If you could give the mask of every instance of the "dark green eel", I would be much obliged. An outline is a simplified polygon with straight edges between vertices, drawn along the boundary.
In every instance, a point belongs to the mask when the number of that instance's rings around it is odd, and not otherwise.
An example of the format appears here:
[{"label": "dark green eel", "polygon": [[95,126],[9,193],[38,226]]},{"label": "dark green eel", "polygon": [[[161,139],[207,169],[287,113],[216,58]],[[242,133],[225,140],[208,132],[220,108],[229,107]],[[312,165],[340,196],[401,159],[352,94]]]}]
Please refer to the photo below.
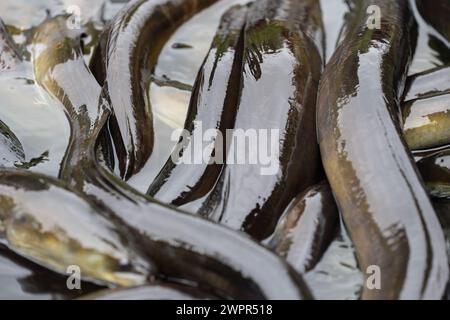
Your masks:
[{"label": "dark green eel", "polygon": [[[62,169],[62,177],[74,188],[103,208],[98,212],[123,230],[120,234],[128,240],[133,248],[139,248],[141,253],[146,256],[156,277],[173,281],[190,281],[220,297],[245,298],[300,299],[310,297],[309,292],[300,276],[281,259],[245,236],[211,222],[164,205],[138,193],[104,167],[97,163],[95,155],[95,147],[98,135],[108,119],[111,112],[108,103],[97,95],[99,89],[89,88],[95,80],[86,73],[87,68],[79,63],[81,54],[78,35],[67,29],[61,17],[46,21],[39,27],[34,39],[33,58],[36,81],[40,86],[63,104],[72,129],[69,149],[75,148],[66,159],[66,163],[72,163]],[[82,97],[71,96],[67,93],[76,88]]]},{"label": "dark green eel", "polygon": [[157,61],[159,53],[170,36],[181,24],[198,12],[216,2],[218,0],[134,0],[126,4],[120,12],[114,17],[100,37],[100,44],[94,55],[93,64],[93,71],[98,81],[104,86],[103,91],[105,97],[111,105],[114,112],[109,124],[117,153],[121,178],[128,179],[142,168],[151,154],[153,147],[153,121],[148,92],[151,76]]},{"label": "dark green eel", "polygon": [[308,189],[292,201],[282,216],[273,236],[267,246],[286,259],[296,270],[302,273],[312,270],[322,257],[324,253],[335,236],[339,223],[339,213],[334,200],[332,192],[328,183],[322,182]]},{"label": "dark green eel", "polygon": [[[215,36],[210,50],[200,70],[196,80],[185,123],[185,131],[177,147],[149,188],[148,194],[163,202],[179,206],[189,203],[184,209],[195,213],[216,184],[224,165],[224,156],[227,150],[227,143],[223,138],[226,134],[226,129],[233,129],[241,85],[243,40],[242,33],[247,12],[247,6],[234,6],[223,15],[217,32]],[[203,134],[208,130],[213,130],[214,135],[210,137],[210,141],[203,141]],[[187,159],[177,163],[173,160],[180,154]],[[207,146],[213,144],[213,149],[203,156]],[[193,201],[200,203],[194,209]],[[196,150],[196,145],[200,146],[201,150]],[[216,133],[220,131],[221,137]]]},{"label": "dark green eel", "polygon": [[[412,55],[415,41],[415,23],[407,1],[374,0],[350,1],[351,7],[338,48],[326,68],[320,84],[317,115],[318,133],[323,163],[345,223],[356,249],[358,260],[364,273],[369,266],[379,266],[381,273],[381,288],[371,290],[365,285],[362,295],[362,299],[440,299],[443,295],[448,277],[448,266],[443,233],[413,160],[402,137],[399,102],[402,96],[408,65]],[[368,10],[369,5],[377,5],[381,11],[381,29],[370,28]]]},{"label": "dark green eel", "polygon": [[[242,88],[233,132],[234,138],[227,135],[226,139],[232,139],[227,157],[227,164],[215,189],[201,210],[208,213],[211,218],[233,229],[243,230],[257,240],[266,239],[272,234],[281,215],[293,198],[303,190],[317,182],[319,178],[320,163],[315,131],[315,107],[318,84],[322,69],[323,60],[323,33],[319,1],[261,0],[253,4],[248,15],[244,35],[244,58]],[[265,153],[269,159],[260,158]]]}]

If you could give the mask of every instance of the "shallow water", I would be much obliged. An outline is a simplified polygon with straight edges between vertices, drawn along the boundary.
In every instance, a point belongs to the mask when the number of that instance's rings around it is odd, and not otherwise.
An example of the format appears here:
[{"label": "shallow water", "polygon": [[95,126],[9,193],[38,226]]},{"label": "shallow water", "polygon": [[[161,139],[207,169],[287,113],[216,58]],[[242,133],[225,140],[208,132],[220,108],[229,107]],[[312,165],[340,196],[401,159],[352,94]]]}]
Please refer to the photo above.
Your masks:
[{"label": "shallow water", "polygon": [[[162,52],[149,90],[154,115],[155,143],[153,154],[142,171],[128,182],[137,189],[144,192],[167,160],[178,138],[170,139],[174,129],[183,127],[191,92],[190,88],[193,84],[199,68],[209,48],[221,15],[230,5],[246,3],[250,0],[223,0],[193,18],[180,28],[170,39]],[[62,109],[34,85],[32,68],[30,61],[26,61],[14,71],[0,73],[0,119],[7,124],[23,144],[27,162],[48,152],[47,156],[30,169],[53,176],[58,176],[59,165],[66,149],[69,136],[69,126]],[[33,27],[39,24],[49,14],[53,16],[71,9],[78,7],[83,26],[90,23],[90,38],[95,37],[101,29],[104,21],[110,19],[127,0],[1,0],[0,5],[1,17],[28,57],[27,46]],[[357,265],[352,245],[346,234],[342,233],[334,241],[317,267],[304,276],[317,298],[328,299],[357,299],[361,288],[363,277]],[[48,277],[45,271],[36,272],[32,267],[4,250],[0,252],[0,298],[28,298],[45,299],[66,298],[72,295],[60,289],[40,283],[37,289],[23,279]],[[410,74],[448,63],[445,56],[436,49],[449,44],[419,17],[412,1],[419,27],[419,34],[417,50],[410,70]],[[321,0],[326,37],[327,59],[332,55],[347,8],[344,0]],[[85,56],[87,61],[92,51],[88,51]],[[173,44],[184,44],[179,47]]]}]

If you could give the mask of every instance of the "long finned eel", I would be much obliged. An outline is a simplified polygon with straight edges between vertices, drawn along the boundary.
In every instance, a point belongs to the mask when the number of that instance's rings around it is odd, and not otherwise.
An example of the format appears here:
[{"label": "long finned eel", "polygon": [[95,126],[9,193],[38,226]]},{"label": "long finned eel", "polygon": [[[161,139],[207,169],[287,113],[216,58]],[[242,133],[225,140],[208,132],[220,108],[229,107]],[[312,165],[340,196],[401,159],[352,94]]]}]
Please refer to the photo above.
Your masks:
[{"label": "long finned eel", "polygon": [[292,201],[282,216],[273,236],[268,244],[269,247],[283,257],[297,270],[302,273],[312,270],[320,260],[331,242],[335,236],[339,223],[339,213],[334,200],[330,187],[327,183],[323,182],[308,189]]},{"label": "long finned eel", "polygon": [[[234,6],[223,15],[217,32],[215,36],[210,50],[200,70],[195,83],[193,92],[184,129],[181,136],[181,140],[165,165],[148,190],[148,194],[163,202],[179,206],[194,201],[200,202],[214,187],[223,168],[223,159],[227,149],[226,141],[218,137],[225,137],[227,129],[232,129],[234,125],[234,119],[238,102],[241,85],[243,40],[242,33],[248,8],[244,6]],[[211,141],[203,142],[203,132],[210,130],[219,133],[210,137]],[[213,143],[213,149],[203,158],[203,150]],[[182,154],[178,163],[174,163],[179,154]],[[195,212],[190,203],[189,211]],[[195,156],[201,156],[196,162]],[[195,147],[201,147],[200,152]]]},{"label": "long finned eel", "polygon": [[[342,40],[325,70],[319,90],[317,115],[318,135],[324,166],[343,218],[356,249],[358,259],[363,272],[370,266],[379,266],[381,274],[381,289],[371,290],[365,285],[362,295],[362,299],[440,299],[443,295],[448,275],[448,262],[446,258],[444,237],[434,211],[412,158],[402,137],[398,102],[402,94],[404,80],[413,50],[415,24],[407,1],[367,0],[351,2],[352,8],[345,25]],[[369,7],[374,5],[380,9],[380,16],[368,16]],[[381,16],[381,28],[377,29],[372,20]]]},{"label": "long finned eel", "polygon": [[215,192],[205,207],[212,208],[211,218],[234,229],[243,230],[257,240],[264,240],[272,234],[281,215],[292,199],[305,189],[318,181],[320,163],[315,131],[315,107],[317,90],[323,62],[321,10],[318,1],[262,0],[254,3],[249,11],[244,32],[244,58],[242,88],[232,138],[229,134],[226,139],[232,139],[227,157],[227,163],[222,174],[223,181],[219,184],[223,191],[219,197]]},{"label": "long finned eel", "polygon": [[449,23],[450,11],[450,3],[446,0],[416,0],[416,3],[422,17],[431,25],[443,36],[450,42],[450,27]]},{"label": "long finned eel", "polygon": [[94,59],[96,78],[105,86],[103,91],[114,111],[114,116],[109,124],[120,132],[120,136],[113,135],[116,150],[122,150],[118,155],[119,168],[121,177],[127,179],[139,171],[145,164],[152,152],[154,135],[152,114],[148,94],[148,90],[152,73],[156,65],[159,53],[170,36],[181,24],[198,12],[216,2],[218,0],[133,0],[125,6],[112,20],[100,38],[100,45]]},{"label": "long finned eel", "polygon": [[450,67],[446,66],[430,70],[413,76],[408,78],[407,82],[405,98],[402,104],[403,128],[405,139],[409,147],[413,150],[419,150],[428,149],[450,144]]},{"label": "long finned eel", "polygon": [[[98,212],[120,227],[132,247],[137,249],[146,257],[154,272],[154,276],[175,281],[190,281],[218,296],[237,298],[275,298],[298,299],[310,297],[308,289],[299,275],[280,258],[247,237],[209,221],[163,205],[137,192],[107,169],[97,163],[95,155],[95,143],[101,130],[107,121],[110,110],[102,99],[95,104],[80,108],[66,96],[58,93],[66,87],[75,87],[86,94],[90,92],[86,86],[90,84],[90,80],[81,81],[72,75],[78,74],[70,68],[64,69],[63,64],[71,65],[77,60],[79,47],[77,34],[71,37],[64,24],[49,20],[39,27],[46,31],[49,27],[47,23],[53,26],[52,37],[41,37],[38,30],[35,41],[33,60],[37,83],[45,90],[58,99],[65,109],[72,129],[71,141],[86,142],[79,145],[79,151],[72,153],[68,162],[73,164],[72,173],[64,175],[64,179],[79,192],[86,195],[103,209]],[[54,78],[56,68],[70,72],[58,79]],[[92,124],[85,130],[77,130],[81,124]],[[81,111],[85,110],[98,110],[98,114]],[[95,94],[88,101],[96,102]],[[83,71],[85,66],[78,65]],[[51,66],[52,60],[57,65]],[[61,55],[58,60],[55,55]]]},{"label": "long finned eel", "polygon": [[0,18],[0,71],[4,70],[8,70],[19,64],[22,60],[21,55],[16,45],[8,32],[6,26]]}]

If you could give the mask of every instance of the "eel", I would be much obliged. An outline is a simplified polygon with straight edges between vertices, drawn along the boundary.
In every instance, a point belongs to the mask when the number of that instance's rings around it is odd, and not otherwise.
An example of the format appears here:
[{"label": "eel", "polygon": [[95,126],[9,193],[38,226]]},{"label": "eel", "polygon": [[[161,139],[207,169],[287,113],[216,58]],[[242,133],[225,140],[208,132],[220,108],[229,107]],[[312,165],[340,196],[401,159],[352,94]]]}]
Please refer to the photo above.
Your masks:
[{"label": "eel", "polygon": [[104,98],[108,100],[114,112],[109,124],[113,133],[112,138],[117,152],[120,176],[126,180],[139,171],[145,164],[152,152],[154,135],[152,114],[148,94],[148,90],[151,79],[151,74],[155,67],[160,52],[172,33],[184,22],[198,12],[216,2],[218,0],[133,0],[126,4],[110,22],[100,37],[98,49],[94,54],[93,63],[95,76],[103,87]]},{"label": "eel", "polygon": [[164,283],[152,283],[154,284],[134,287],[115,289],[107,289],[98,291],[81,297],[80,300],[199,300],[212,299],[215,297],[204,293],[198,289],[187,286]]},{"label": "eel", "polygon": [[14,67],[19,64],[22,60],[21,55],[17,47],[7,29],[3,21],[0,18],[0,71],[8,70]]},{"label": "eel", "polygon": [[[124,230],[122,234],[130,243],[133,248],[139,248],[141,253],[146,256],[155,277],[184,282],[189,281],[220,297],[245,298],[293,299],[310,298],[309,290],[298,273],[280,258],[247,237],[234,231],[209,221],[161,203],[136,191],[109,170],[97,162],[95,148],[99,134],[111,115],[112,109],[101,95],[97,96],[97,89],[89,89],[93,76],[89,80],[86,66],[78,65],[81,49],[79,45],[79,36],[66,29],[66,23],[50,20],[39,27],[34,39],[33,52],[33,61],[36,81],[39,86],[55,98],[64,108],[72,129],[69,149],[75,145],[77,152],[71,152],[66,162],[72,164],[63,168],[62,178],[75,190],[85,195],[102,207],[100,214]],[[82,98],[61,93],[75,87],[84,94]],[[93,105],[78,105],[87,101]],[[79,70],[73,71],[75,64]]]},{"label": "eel", "polygon": [[450,42],[450,26],[449,22],[450,12],[450,3],[446,0],[416,0],[417,7],[422,17],[434,28],[443,36]]},{"label": "eel", "polygon": [[433,197],[450,199],[450,150],[446,150],[424,158],[420,160],[417,164],[423,179],[424,179],[426,187],[429,193]]},{"label": "eel", "polygon": [[450,67],[446,66],[429,70],[407,78],[404,100],[401,107],[403,119],[403,128],[405,139],[409,147],[414,151],[427,149],[431,149],[445,145],[450,144],[450,133],[449,129],[450,121]]},{"label": "eel", "polygon": [[[188,208],[183,209],[193,212],[197,211],[190,202],[196,201],[201,203],[204,198],[209,194],[216,184],[224,165],[224,155],[226,154],[227,146],[223,138],[228,130],[233,128],[239,96],[241,83],[243,40],[242,34],[248,7],[238,5],[232,7],[223,15],[210,49],[201,67],[196,79],[183,131],[178,144],[171,156],[150,186],[147,194],[163,202],[172,204],[179,207],[189,203]],[[209,141],[203,141],[205,131],[213,133]],[[213,145],[210,150],[206,149],[209,145]],[[200,158],[196,159],[197,154]]]},{"label": "eel", "polygon": [[323,30],[319,1],[262,0],[253,3],[247,18],[244,34],[244,58],[242,88],[233,132],[226,137],[230,144],[226,165],[216,189],[221,192],[212,192],[210,199],[204,206],[210,218],[233,229],[242,230],[257,240],[266,239],[272,234],[281,215],[293,198],[306,188],[318,182],[320,174],[320,161],[315,131],[315,106],[319,80],[323,66]]},{"label": "eel", "polygon": [[450,144],[450,91],[449,93],[416,100],[409,101],[402,104],[403,118],[404,116],[403,125],[404,137],[410,149],[417,150],[430,149]]},{"label": "eel", "polygon": [[[416,24],[407,0],[392,1],[388,0],[350,1],[351,11],[347,17],[339,45],[325,69],[319,89],[317,111],[318,138],[324,167],[344,221],[355,247],[358,260],[363,272],[373,265],[379,267],[382,286],[378,289],[365,285],[362,294],[362,299],[441,299],[448,276],[448,265],[446,256],[444,235],[411,155],[402,136],[399,104],[403,91],[408,67],[415,46]],[[379,7],[381,15],[381,28],[373,28],[369,22],[368,9],[372,4]],[[366,281],[371,280],[372,273],[365,273]]]},{"label": "eel", "polygon": [[12,251],[25,258],[60,274],[67,275],[68,267],[74,265],[80,268],[82,279],[106,286],[133,286],[144,284],[150,271],[149,264],[131,249],[126,238],[111,221],[97,213],[101,209],[99,205],[95,204],[84,195],[75,193],[67,188],[62,182],[29,171],[13,169],[1,169],[0,174],[0,242],[6,246]]},{"label": "eel", "polygon": [[331,242],[334,238],[339,225],[339,213],[334,200],[332,192],[328,183],[322,182],[308,189],[293,200],[287,208],[269,242],[268,247],[275,251],[279,255],[285,258],[295,269],[301,273],[307,272],[313,269],[320,260]]}]

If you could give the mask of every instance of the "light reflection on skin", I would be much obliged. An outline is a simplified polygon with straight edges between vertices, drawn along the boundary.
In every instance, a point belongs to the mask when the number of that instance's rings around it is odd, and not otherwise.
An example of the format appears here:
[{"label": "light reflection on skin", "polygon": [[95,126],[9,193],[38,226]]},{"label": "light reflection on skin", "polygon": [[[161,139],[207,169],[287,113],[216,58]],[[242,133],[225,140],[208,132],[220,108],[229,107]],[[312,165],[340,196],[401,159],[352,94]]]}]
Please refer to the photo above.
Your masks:
[{"label": "light reflection on skin", "polygon": [[[288,124],[289,113],[273,112],[272,107],[276,105],[276,109],[290,111],[289,104],[296,98],[292,95],[297,91],[292,78],[279,76],[273,78],[273,75],[280,74],[280,65],[287,66],[293,66],[297,65],[297,60],[289,48],[290,44],[286,41],[283,45],[271,54],[261,48],[264,55],[264,61],[259,66],[262,77],[257,80],[251,69],[255,67],[245,63],[243,84],[245,88],[242,95],[235,127],[245,130],[251,128],[280,129],[279,124]],[[238,164],[226,166],[232,173],[231,183],[235,193],[231,192],[227,201],[227,209],[221,218],[222,223],[234,229],[240,229],[252,210],[262,207],[272,193],[274,185],[270,183],[261,184],[261,179],[260,171],[263,165],[259,163],[255,165],[247,165],[243,166]],[[282,150],[286,137],[280,135],[280,150]],[[276,92],[276,95],[261,95],[261,92]],[[245,86],[246,82],[256,84],[249,86]],[[247,154],[255,150],[245,150]],[[255,64],[256,59],[250,59]],[[281,101],[280,97],[287,97]],[[257,200],[257,203],[248,199]],[[276,176],[281,176],[279,171]]]},{"label": "light reflection on skin", "polygon": [[[29,180],[30,188],[26,189],[19,183],[11,185],[7,183],[0,185],[0,205],[2,209],[0,216],[0,230],[4,229],[2,235],[8,246],[14,249],[18,253],[63,274],[69,265],[78,265],[82,272],[82,277],[87,279],[91,278],[109,283],[124,285],[134,285],[144,283],[146,278],[145,273],[136,272],[129,261],[136,261],[131,252],[127,250],[127,246],[115,231],[116,227],[110,222],[100,216],[95,208],[89,202],[66,190],[52,185],[41,179],[36,181],[32,175],[24,177]],[[120,270],[126,265],[128,269]]]},{"label": "light reflection on skin", "polygon": [[[374,146],[381,146],[395,149],[402,148],[400,138],[386,133],[396,131],[393,123],[387,120],[380,124],[381,119],[390,118],[387,108],[380,108],[376,105],[384,106],[384,96],[374,96],[371,92],[383,92],[382,87],[383,80],[382,69],[383,56],[380,52],[388,52],[389,48],[386,44],[378,43],[378,48],[371,46],[368,52],[359,55],[358,81],[359,85],[349,103],[339,110],[339,119],[349,119],[358,113],[358,121],[354,121],[352,126],[346,126],[344,121],[340,123],[339,128],[342,144],[346,146],[340,156],[344,159],[351,159],[351,165],[358,180],[353,183],[354,190],[352,198],[355,203],[366,203],[368,212],[401,212],[415,202],[412,194],[401,193],[401,188],[379,188],[383,185],[395,185],[404,180],[403,175],[410,176],[415,176],[412,166],[402,165],[409,163],[406,153],[402,154],[402,159],[396,159],[390,152],[378,153],[376,166],[396,167],[401,166],[401,170],[392,171],[389,175],[377,174],[378,170],[374,167],[369,167],[366,156],[371,154]],[[407,262],[407,270],[419,267],[416,258],[427,256],[425,233],[417,231],[416,226],[421,224],[419,215],[408,215],[408,225],[405,225],[401,215],[391,215],[389,220],[384,215],[370,214],[376,227],[386,240],[388,245],[405,242],[405,231],[409,238],[413,236],[415,245],[408,245],[410,259]],[[421,287],[420,283],[425,280],[417,276],[413,277],[407,272],[404,290],[410,294]],[[396,199],[395,204],[391,201],[379,201],[379,199],[389,199],[390,197]],[[378,264],[377,260],[372,259],[370,264]],[[369,100],[362,100],[364,96],[372,98]],[[430,208],[424,208],[430,212],[434,211]],[[360,143],[363,141],[370,141],[370,143]],[[385,132],[378,130],[384,127]],[[380,72],[374,75],[374,71]]]},{"label": "light reflection on skin", "polygon": [[412,101],[406,104],[404,127],[405,138],[409,146],[412,150],[425,149],[436,147],[450,143],[450,94],[446,94],[418,100]]},{"label": "light reflection on skin", "polygon": [[318,108],[318,131],[324,165],[345,222],[356,248],[360,266],[363,270],[372,265],[378,265],[383,275],[381,279],[382,290],[370,290],[365,286],[362,295],[363,299],[395,299],[440,298],[445,286],[442,280],[448,278],[448,262],[445,256],[444,237],[420,177],[401,136],[398,101],[403,89],[403,82],[412,54],[415,33],[412,15],[408,12],[407,1],[377,0],[376,4],[384,10],[382,30],[374,31],[366,27],[366,5],[374,1],[353,1],[355,10],[347,23],[346,34],[326,69],[321,81]]},{"label": "light reflection on skin", "polygon": [[419,32],[415,56],[410,67],[409,71],[409,75],[421,72],[432,68],[438,66],[442,66],[443,62],[439,58],[439,53],[430,47],[430,36],[437,36],[440,38],[442,38],[432,27],[427,24],[421,16],[417,8],[416,4],[416,0],[409,0],[410,4],[416,20],[419,25]]},{"label": "light reflection on skin", "polygon": [[[251,0],[222,0],[199,13],[180,27],[172,36],[163,48],[155,69],[155,78],[166,78],[189,85],[193,85],[199,69],[210,47],[222,14],[234,4],[246,4]],[[183,91],[169,87],[158,86],[152,83],[149,89],[153,115],[155,143],[152,155],[141,171],[126,181],[138,191],[145,193],[149,185],[160,171],[169,157],[176,143],[169,138],[174,130],[183,128],[189,104],[191,93],[187,91]],[[183,43],[189,45],[193,48],[185,49],[173,49],[173,43]]]},{"label": "light reflection on skin", "polygon": [[[21,139],[30,157],[40,155],[48,145],[51,149],[50,155],[51,161],[38,166],[36,170],[48,173],[58,173],[54,169],[59,162],[64,152],[69,133],[63,113],[58,109],[41,102],[42,98],[34,92],[33,86],[25,85],[23,80],[3,79],[2,76],[0,87],[0,98],[2,102],[1,117],[10,125],[14,127],[14,131]],[[17,8],[11,9],[11,5],[18,4],[21,10],[27,6],[45,2],[45,7],[49,7],[46,0],[35,1],[20,0],[12,2],[8,1],[0,2],[1,12],[5,12],[2,5],[6,5],[8,10],[17,12]],[[173,52],[180,53],[177,60],[171,60],[167,67],[177,65],[184,65],[183,60],[198,57],[201,61],[202,54],[192,54],[192,49],[186,50],[173,50]],[[181,110],[183,105],[187,106],[187,96],[180,95],[179,99],[179,117],[173,117],[172,127],[176,123],[181,128],[184,120]],[[153,158],[142,172],[148,174],[153,167],[157,168],[155,174],[159,171],[160,166],[164,163],[170,153],[171,148],[167,148],[160,157],[160,165],[152,165]],[[192,37],[209,33],[209,27],[192,34],[186,33],[189,37],[179,40],[173,40],[173,42],[185,42],[192,43]],[[165,104],[163,98],[156,98],[157,102],[152,103],[156,110],[160,102],[162,109],[167,110],[167,105],[172,109],[173,97],[169,92],[171,96]],[[419,53],[417,63],[422,64],[422,68],[415,68],[419,71],[428,67],[432,58],[426,59]],[[165,133],[161,134],[162,149],[167,146],[166,142],[171,132],[166,125]],[[136,180],[133,184],[142,186],[142,192],[147,187],[146,183],[152,179],[149,173],[150,180],[146,179],[141,180],[142,184]],[[37,19],[35,9],[29,10],[29,17],[40,21],[44,18],[44,13]],[[5,14],[13,21],[17,14]],[[191,71],[191,78],[195,77],[196,71],[194,66]],[[209,41],[205,41],[205,53],[209,45]],[[152,87],[152,96],[157,92]],[[426,50],[426,41],[422,47]],[[170,43],[166,48],[169,53]],[[185,63],[190,66],[195,64]],[[195,50],[199,46],[193,46]],[[86,1],[91,4],[91,0]],[[47,121],[44,119],[52,119]]]}]

